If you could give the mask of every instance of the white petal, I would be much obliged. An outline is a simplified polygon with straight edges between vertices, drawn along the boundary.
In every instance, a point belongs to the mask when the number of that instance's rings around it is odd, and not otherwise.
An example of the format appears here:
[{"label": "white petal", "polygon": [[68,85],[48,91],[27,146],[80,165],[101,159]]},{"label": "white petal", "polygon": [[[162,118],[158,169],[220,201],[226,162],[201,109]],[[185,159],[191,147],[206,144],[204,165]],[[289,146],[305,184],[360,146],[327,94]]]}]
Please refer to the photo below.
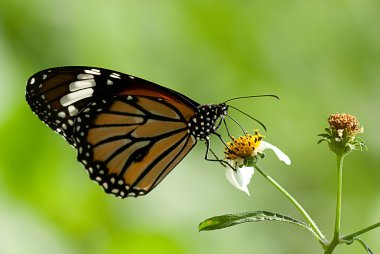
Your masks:
[{"label": "white petal", "polygon": [[229,167],[227,167],[225,173],[227,180],[236,188],[250,195],[247,185],[249,184],[252,177],[254,173],[254,168],[252,167],[247,167],[237,168],[236,171],[235,171]]},{"label": "white petal", "polygon": [[267,149],[274,151],[274,152],[280,161],[283,161],[286,165],[290,165],[291,163],[291,161],[289,157],[278,148],[271,144],[267,142],[263,141],[261,141],[260,145],[258,148],[258,152],[261,152]]}]

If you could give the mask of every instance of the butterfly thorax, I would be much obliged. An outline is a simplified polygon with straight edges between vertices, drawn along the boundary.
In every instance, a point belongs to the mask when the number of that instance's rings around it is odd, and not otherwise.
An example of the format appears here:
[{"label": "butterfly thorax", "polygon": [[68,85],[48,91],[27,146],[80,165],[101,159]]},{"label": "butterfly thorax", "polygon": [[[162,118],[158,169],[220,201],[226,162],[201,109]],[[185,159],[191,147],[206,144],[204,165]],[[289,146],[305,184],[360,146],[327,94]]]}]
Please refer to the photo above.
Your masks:
[{"label": "butterfly thorax", "polygon": [[227,113],[228,106],[223,103],[219,104],[213,104],[199,105],[195,113],[190,119],[188,123],[189,133],[199,140],[204,140],[208,139],[210,135],[216,132],[220,126],[222,120]]}]

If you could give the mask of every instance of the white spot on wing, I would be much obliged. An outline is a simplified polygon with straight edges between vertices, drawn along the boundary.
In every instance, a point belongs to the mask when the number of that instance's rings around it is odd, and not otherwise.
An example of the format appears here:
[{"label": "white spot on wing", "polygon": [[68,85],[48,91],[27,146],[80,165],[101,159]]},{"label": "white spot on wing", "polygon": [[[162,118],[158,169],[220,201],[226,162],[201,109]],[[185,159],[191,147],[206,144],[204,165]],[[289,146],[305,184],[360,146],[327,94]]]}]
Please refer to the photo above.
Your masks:
[{"label": "white spot on wing", "polygon": [[95,77],[93,75],[89,74],[78,74],[77,77],[79,79],[83,79],[81,80],[86,79],[92,79]]},{"label": "white spot on wing", "polygon": [[35,82],[35,78],[33,78],[30,80],[30,84],[34,84]]},{"label": "white spot on wing", "polygon": [[78,109],[72,105],[71,104],[68,108],[68,109],[70,116],[74,116],[78,114]]},{"label": "white spot on wing", "polygon": [[110,77],[113,78],[121,79],[120,74],[116,73],[112,73],[111,72]]},{"label": "white spot on wing", "polygon": [[45,75],[44,73],[42,78],[44,81],[47,77],[46,73]]},{"label": "white spot on wing", "polygon": [[95,90],[91,88],[87,88],[71,93],[70,93],[64,96],[60,99],[60,102],[63,107],[68,106],[78,101],[88,97],[91,97],[94,91]]},{"label": "white spot on wing", "polygon": [[90,70],[84,70],[84,72],[88,74],[98,75],[102,74],[99,72],[101,71],[96,69],[92,69]]},{"label": "white spot on wing", "polygon": [[66,116],[65,112],[62,111],[58,113],[58,117],[63,118],[67,117]]},{"label": "white spot on wing", "polygon": [[84,80],[71,82],[69,86],[69,90],[73,92],[78,90],[93,87],[97,85],[93,79],[90,80]]},{"label": "white spot on wing", "polygon": [[106,83],[108,85],[113,85],[113,81],[108,79]]}]

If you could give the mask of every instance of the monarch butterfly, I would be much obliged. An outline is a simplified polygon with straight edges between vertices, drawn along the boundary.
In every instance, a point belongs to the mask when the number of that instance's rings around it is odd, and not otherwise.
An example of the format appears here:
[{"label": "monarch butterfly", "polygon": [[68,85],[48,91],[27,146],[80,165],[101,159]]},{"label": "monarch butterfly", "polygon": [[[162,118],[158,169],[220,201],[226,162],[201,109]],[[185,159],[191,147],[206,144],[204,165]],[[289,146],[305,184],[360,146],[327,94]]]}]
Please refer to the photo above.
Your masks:
[{"label": "monarch butterfly", "polygon": [[229,106],[225,103],[201,105],[193,100],[175,91],[137,77],[111,70],[101,68],[78,66],[52,68],[40,71],[29,78],[27,82],[26,99],[32,110],[43,122],[66,139],[68,143],[76,148],[78,161],[82,163],[88,172],[91,179],[101,185],[106,193],[111,193],[118,197],[124,198],[129,196],[136,197],[146,194],[158,185],[179,162],[186,156],[199,140],[205,141],[207,146],[205,158],[209,161],[208,154],[210,146],[209,136],[214,134],[221,138],[217,131],[225,120]]}]

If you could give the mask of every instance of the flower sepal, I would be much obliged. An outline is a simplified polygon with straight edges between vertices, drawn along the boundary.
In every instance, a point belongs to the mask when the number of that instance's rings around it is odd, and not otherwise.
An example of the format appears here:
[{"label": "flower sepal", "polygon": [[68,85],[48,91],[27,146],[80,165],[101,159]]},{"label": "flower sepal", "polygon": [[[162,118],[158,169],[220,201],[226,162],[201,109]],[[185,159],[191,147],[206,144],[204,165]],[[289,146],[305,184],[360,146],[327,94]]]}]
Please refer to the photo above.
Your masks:
[{"label": "flower sepal", "polygon": [[250,157],[244,158],[244,165],[241,166],[248,167],[255,167],[256,163],[257,165],[258,160],[256,156],[252,157]]}]

